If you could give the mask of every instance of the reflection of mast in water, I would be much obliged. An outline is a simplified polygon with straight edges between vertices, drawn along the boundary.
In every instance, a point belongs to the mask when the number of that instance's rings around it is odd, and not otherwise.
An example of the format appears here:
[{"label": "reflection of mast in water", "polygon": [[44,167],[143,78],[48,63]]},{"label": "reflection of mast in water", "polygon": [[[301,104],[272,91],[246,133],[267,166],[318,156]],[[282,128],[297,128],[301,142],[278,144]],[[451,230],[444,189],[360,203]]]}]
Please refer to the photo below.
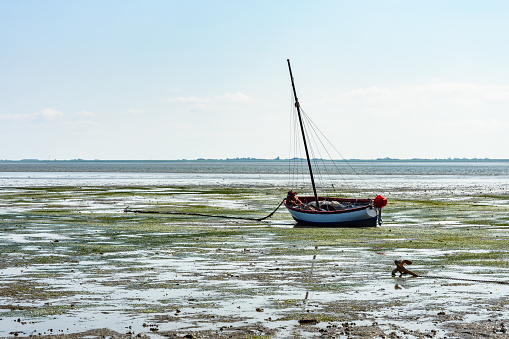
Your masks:
[{"label": "reflection of mast in water", "polygon": [[[310,271],[310,276],[313,276],[313,272],[316,256],[316,254],[314,254],[312,263]],[[304,305],[307,299],[308,300],[309,295],[309,291],[306,291],[305,297],[304,300]],[[315,250],[319,247],[315,246]]]}]

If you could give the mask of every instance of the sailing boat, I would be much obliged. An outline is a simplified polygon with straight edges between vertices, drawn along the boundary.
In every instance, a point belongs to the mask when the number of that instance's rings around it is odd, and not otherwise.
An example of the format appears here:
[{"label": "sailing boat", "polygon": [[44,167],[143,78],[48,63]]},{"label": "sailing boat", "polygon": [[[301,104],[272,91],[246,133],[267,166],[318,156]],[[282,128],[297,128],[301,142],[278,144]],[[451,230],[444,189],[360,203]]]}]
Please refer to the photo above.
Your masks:
[{"label": "sailing boat", "polygon": [[381,210],[387,203],[387,199],[380,195],[373,199],[336,198],[332,197],[319,196],[316,188],[306,136],[300,105],[297,96],[289,58],[287,61],[289,70],[298,118],[304,146],[311,183],[313,190],[313,196],[301,196],[297,197],[296,193],[290,190],[287,197],[283,202],[286,207],[295,221],[300,225],[316,227],[362,227],[375,226],[381,223]]}]

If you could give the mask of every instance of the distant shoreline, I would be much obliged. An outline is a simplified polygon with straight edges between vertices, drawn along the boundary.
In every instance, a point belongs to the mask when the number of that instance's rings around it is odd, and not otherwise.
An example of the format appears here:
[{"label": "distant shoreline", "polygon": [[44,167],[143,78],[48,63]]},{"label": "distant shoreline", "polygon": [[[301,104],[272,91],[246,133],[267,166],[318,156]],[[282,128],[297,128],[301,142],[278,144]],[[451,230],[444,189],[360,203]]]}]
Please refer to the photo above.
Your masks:
[{"label": "distant shoreline", "polygon": [[[89,160],[85,159],[53,160],[29,159],[13,160],[0,160],[0,163],[160,163],[183,162],[285,162],[298,160],[305,161],[305,159],[278,159],[238,158],[216,159],[208,159],[201,158],[197,159],[186,159],[164,160],[109,160],[99,159]],[[386,158],[378,158],[376,159],[338,159],[334,160],[326,159],[322,161],[336,161],[359,162],[507,162],[509,159],[469,158],[437,158],[433,159],[419,158],[406,159]]]}]

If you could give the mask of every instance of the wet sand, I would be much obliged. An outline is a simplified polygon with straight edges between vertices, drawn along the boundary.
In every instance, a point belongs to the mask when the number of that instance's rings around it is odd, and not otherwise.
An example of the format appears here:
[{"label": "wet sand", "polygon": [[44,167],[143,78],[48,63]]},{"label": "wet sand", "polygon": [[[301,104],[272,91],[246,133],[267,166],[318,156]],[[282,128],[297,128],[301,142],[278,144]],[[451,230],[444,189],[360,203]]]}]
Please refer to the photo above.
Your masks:
[{"label": "wet sand", "polygon": [[[451,191],[440,185],[393,189],[389,195],[389,204],[383,213],[383,227],[356,229],[327,229],[295,228],[287,212],[282,209],[266,222],[168,215],[142,215],[122,212],[127,207],[259,218],[270,213],[285,194],[285,189],[276,187],[258,187],[256,191],[234,187],[183,186],[5,187],[0,190],[1,235],[0,337],[46,336],[68,338],[118,337],[257,338],[315,337],[320,338],[507,338],[509,285],[495,282],[509,282],[508,216],[509,200],[506,191],[489,187]],[[412,260],[411,270],[427,277],[393,276],[394,260]]]}]

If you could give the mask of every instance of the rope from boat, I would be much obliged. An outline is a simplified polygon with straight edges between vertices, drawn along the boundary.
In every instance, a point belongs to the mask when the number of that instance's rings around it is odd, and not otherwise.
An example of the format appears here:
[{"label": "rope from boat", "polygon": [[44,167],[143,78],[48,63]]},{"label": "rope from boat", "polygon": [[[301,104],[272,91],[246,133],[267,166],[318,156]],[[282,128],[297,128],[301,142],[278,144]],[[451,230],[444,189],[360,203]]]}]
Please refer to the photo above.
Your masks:
[{"label": "rope from boat", "polygon": [[378,208],[378,207],[376,208],[377,212],[377,221],[379,226],[381,226],[383,222],[382,217],[382,208]]},{"label": "rope from boat", "polygon": [[233,219],[243,220],[258,221],[262,221],[269,218],[280,208],[283,203],[284,198],[275,209],[268,215],[264,217],[260,218],[254,218],[240,217],[220,215],[214,215],[198,213],[185,212],[171,211],[165,211],[145,210],[129,209],[128,205],[124,210],[125,213],[148,214],[160,214],[183,215],[193,216],[208,217],[214,218]]}]

